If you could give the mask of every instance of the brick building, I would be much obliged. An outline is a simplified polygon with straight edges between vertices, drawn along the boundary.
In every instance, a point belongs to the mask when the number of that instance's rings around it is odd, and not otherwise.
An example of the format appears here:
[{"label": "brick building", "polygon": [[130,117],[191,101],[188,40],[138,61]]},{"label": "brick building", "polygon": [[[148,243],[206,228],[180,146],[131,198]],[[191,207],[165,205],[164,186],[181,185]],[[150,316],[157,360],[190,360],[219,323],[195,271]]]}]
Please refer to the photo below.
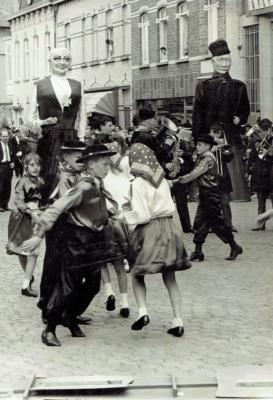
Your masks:
[{"label": "brick building", "polygon": [[173,114],[182,122],[191,120],[193,100],[197,79],[208,76],[212,73],[208,43],[219,38],[227,38],[234,60],[231,73],[235,77],[240,79],[244,77],[243,64],[239,58],[237,34],[240,30],[239,23],[242,6],[241,1],[225,0],[184,0],[134,0],[132,4],[132,46],[134,50],[132,54],[133,84],[133,101],[136,109],[143,100],[148,100],[152,103],[159,114]]}]

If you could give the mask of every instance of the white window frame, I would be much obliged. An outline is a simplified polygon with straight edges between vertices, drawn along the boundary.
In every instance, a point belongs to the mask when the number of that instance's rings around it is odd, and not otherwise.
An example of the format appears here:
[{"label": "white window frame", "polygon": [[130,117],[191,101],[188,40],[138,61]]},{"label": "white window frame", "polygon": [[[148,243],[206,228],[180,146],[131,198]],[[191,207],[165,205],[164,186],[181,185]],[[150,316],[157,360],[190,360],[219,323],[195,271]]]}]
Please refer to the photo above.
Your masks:
[{"label": "white window frame", "polygon": [[50,66],[49,57],[51,50],[51,35],[49,31],[45,32],[45,76],[48,76],[50,73]]},{"label": "white window frame", "polygon": [[39,77],[39,39],[38,35],[35,35],[33,38],[33,72],[34,78]]},{"label": "white window frame", "polygon": [[12,65],[11,48],[11,43],[6,43],[6,49],[5,53],[6,59],[6,77],[8,82],[12,81]]},{"label": "white window frame", "polygon": [[204,10],[207,11],[208,15],[208,44],[218,39],[218,15],[219,1],[213,0],[207,0],[207,5],[204,6]]},{"label": "white window frame", "polygon": [[96,14],[92,16],[92,27],[93,31],[92,36],[92,59],[95,60],[93,61],[98,60],[98,15]]},{"label": "white window frame", "polygon": [[[168,59],[168,49],[167,45],[168,37],[168,20],[167,9],[168,8],[164,7],[159,10],[158,15],[159,31],[159,58],[161,62],[167,61]],[[166,49],[166,55],[165,53],[164,55],[160,49],[163,47],[167,48]]]},{"label": "white window frame", "polygon": [[140,17],[140,26],[139,24],[141,31],[141,56],[142,64],[149,64],[149,29],[150,21],[149,23],[148,13],[144,12]]},{"label": "white window frame", "polygon": [[127,28],[128,18],[128,5],[126,4],[125,3],[122,7],[122,17],[123,25],[122,36],[123,34],[122,41],[122,53],[123,55],[126,54],[126,49],[127,39],[126,35],[127,31],[126,26]]},{"label": "white window frame", "polygon": [[187,7],[187,3],[186,1],[182,1],[182,2],[178,4],[178,12],[176,15],[177,20],[178,18],[179,32],[179,58],[181,59],[187,57],[188,57],[188,21],[189,11]]},{"label": "white window frame", "polygon": [[70,52],[71,50],[71,44],[70,27],[70,22],[66,22],[68,23],[65,23],[65,46]]},{"label": "white window frame", "polygon": [[109,41],[110,41],[110,43],[106,43],[106,58],[109,60],[113,58],[114,54],[114,45],[113,41],[114,37],[113,22],[113,12],[112,10],[108,10],[106,13],[106,40]]},{"label": "white window frame", "polygon": [[15,43],[15,80],[18,81],[20,80],[20,62],[20,44],[18,40]]},{"label": "white window frame", "polygon": [[30,77],[30,58],[29,43],[29,39],[27,38],[25,38],[23,42],[23,57],[24,75],[24,80],[28,80]]}]

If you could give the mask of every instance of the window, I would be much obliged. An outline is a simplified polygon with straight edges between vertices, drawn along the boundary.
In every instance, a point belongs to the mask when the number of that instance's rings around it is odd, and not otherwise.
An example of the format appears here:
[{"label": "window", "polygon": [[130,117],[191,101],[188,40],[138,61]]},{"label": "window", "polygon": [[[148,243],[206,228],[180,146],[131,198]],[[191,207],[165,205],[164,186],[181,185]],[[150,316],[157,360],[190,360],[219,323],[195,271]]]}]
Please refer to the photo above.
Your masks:
[{"label": "window", "polygon": [[107,27],[106,30],[106,55],[107,59],[111,59],[113,56],[114,51],[113,44],[114,46],[113,35],[113,27],[112,14],[112,10],[109,10],[106,14],[106,23]]},{"label": "window", "polygon": [[218,13],[219,1],[213,0],[207,0],[207,4],[208,5],[204,6],[204,10],[207,11],[208,15],[208,44],[218,39]]},{"label": "window", "polygon": [[85,63],[85,37],[86,23],[86,19],[84,18],[82,18],[82,63]]},{"label": "window", "polygon": [[259,65],[259,27],[260,26],[256,25],[245,27],[245,41],[246,49],[245,53],[246,67],[246,81],[248,89],[249,100],[250,102],[251,112],[258,112],[260,109],[260,93],[259,82],[260,78]]},{"label": "window", "polygon": [[33,43],[33,57],[34,73],[34,77],[38,77],[39,75],[39,41],[38,36],[34,36]]},{"label": "window", "polygon": [[29,41],[28,39],[24,39],[23,46],[23,52],[24,70],[24,79],[29,79],[30,73],[29,66],[30,68],[29,51]]},{"label": "window", "polygon": [[122,36],[123,34],[122,41],[122,54],[126,54],[127,44],[127,32],[128,14],[128,7],[129,6],[125,5],[122,7],[123,31]]},{"label": "window", "polygon": [[11,81],[12,79],[12,74],[11,57],[11,48],[10,44],[7,44],[6,47],[6,67],[7,81]]},{"label": "window", "polygon": [[149,62],[149,23],[148,14],[146,13],[142,15],[140,20],[141,34],[141,50],[142,64],[148,64]]},{"label": "window", "polygon": [[98,16],[96,15],[95,14],[92,18],[92,26],[93,30],[92,39],[93,59],[94,60],[98,60]]},{"label": "window", "polygon": [[70,31],[70,23],[66,23],[65,26],[65,46],[70,52],[71,48],[71,44]]},{"label": "window", "polygon": [[178,14],[179,34],[179,58],[182,58],[188,56],[188,12],[186,0],[178,5]]},{"label": "window", "polygon": [[162,8],[164,9],[159,10],[159,45],[160,61],[166,61],[168,58],[167,51],[167,37],[168,19],[167,12],[166,8]]},{"label": "window", "polygon": [[15,79],[16,81],[20,80],[20,48],[19,43],[17,40],[15,43]]},{"label": "window", "polygon": [[45,35],[45,74],[47,77],[50,73],[50,67],[49,58],[51,50],[50,36],[50,32],[46,32]]}]

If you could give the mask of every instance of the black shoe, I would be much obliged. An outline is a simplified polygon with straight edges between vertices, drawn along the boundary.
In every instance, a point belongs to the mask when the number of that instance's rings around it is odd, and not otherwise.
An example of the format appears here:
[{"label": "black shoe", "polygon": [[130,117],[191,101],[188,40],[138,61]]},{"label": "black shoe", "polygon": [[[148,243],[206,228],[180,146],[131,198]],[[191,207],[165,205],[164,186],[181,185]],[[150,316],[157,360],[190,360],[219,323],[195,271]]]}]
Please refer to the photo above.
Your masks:
[{"label": "black shoe", "polygon": [[132,330],[140,330],[150,322],[149,317],[148,315],[145,315],[143,316],[134,322],[131,327]]},{"label": "black shoe", "polygon": [[194,231],[192,227],[188,228],[182,231],[185,233],[194,233]]},{"label": "black shoe", "polygon": [[110,295],[107,300],[106,305],[106,309],[107,311],[111,311],[115,310],[115,297],[112,295]]},{"label": "black shoe", "polygon": [[82,325],[87,325],[93,320],[90,317],[78,316],[76,318],[76,323]]},{"label": "black shoe", "polygon": [[237,256],[243,253],[243,250],[241,246],[237,245],[235,246],[237,247],[232,248],[229,256],[224,259],[227,260],[234,260],[238,257]]},{"label": "black shoe", "polygon": [[264,231],[265,230],[265,226],[260,226],[262,227],[257,226],[253,228],[250,230],[255,231]]},{"label": "black shoe", "polygon": [[72,337],[85,337],[86,335],[84,333],[76,323],[74,323],[68,327],[71,333]]},{"label": "black shoe", "polygon": [[42,342],[48,346],[61,346],[61,344],[57,337],[56,336],[55,332],[50,332],[46,330],[44,330],[41,336]]},{"label": "black shoe", "polygon": [[28,297],[38,297],[38,294],[29,287],[25,289],[21,289],[21,294]]},{"label": "black shoe", "polygon": [[129,308],[121,308],[120,311],[120,315],[124,318],[128,318],[130,314],[130,312]]},{"label": "black shoe", "polygon": [[0,212],[4,212],[6,210],[4,208],[0,208]]},{"label": "black shoe", "polygon": [[183,326],[176,326],[178,327],[171,328],[166,332],[169,334],[171,334],[177,337],[181,337],[184,333],[184,329]]},{"label": "black shoe", "polygon": [[192,253],[190,257],[190,261],[200,261],[200,262],[204,260],[204,253],[201,251],[196,251],[192,252]]},{"label": "black shoe", "polygon": [[238,229],[232,225],[231,228],[233,233],[234,231],[234,233],[238,232]]}]

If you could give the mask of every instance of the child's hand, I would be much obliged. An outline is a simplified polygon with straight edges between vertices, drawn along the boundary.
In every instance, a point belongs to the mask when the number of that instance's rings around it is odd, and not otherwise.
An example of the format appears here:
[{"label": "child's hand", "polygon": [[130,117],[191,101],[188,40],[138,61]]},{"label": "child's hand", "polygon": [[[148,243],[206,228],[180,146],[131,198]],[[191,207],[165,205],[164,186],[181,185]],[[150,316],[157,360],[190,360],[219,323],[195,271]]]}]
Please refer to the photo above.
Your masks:
[{"label": "child's hand", "polygon": [[33,236],[33,237],[23,242],[21,246],[20,247],[20,251],[24,252],[29,253],[33,252],[39,245],[42,239],[41,238],[37,236]]}]

